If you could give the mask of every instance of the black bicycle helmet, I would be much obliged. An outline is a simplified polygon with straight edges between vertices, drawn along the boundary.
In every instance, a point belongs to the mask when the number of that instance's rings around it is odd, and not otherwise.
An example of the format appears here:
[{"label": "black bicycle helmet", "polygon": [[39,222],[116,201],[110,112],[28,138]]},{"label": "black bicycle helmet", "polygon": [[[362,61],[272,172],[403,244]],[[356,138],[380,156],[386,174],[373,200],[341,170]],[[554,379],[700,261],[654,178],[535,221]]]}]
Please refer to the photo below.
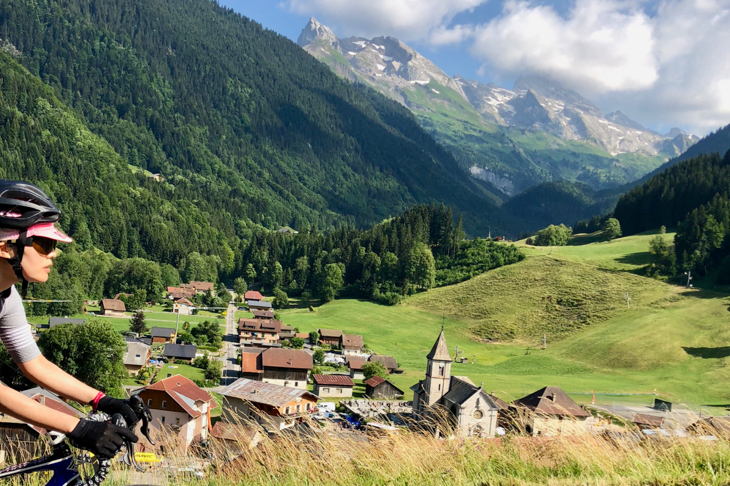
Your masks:
[{"label": "black bicycle helmet", "polygon": [[19,280],[23,282],[22,287],[22,295],[26,296],[28,283],[23,276],[21,263],[27,239],[27,230],[32,226],[39,223],[54,223],[60,218],[61,212],[52,200],[41,189],[34,185],[26,182],[0,179],[0,228],[14,229],[19,231],[19,237],[16,243],[17,249],[15,256],[7,260],[10,264]]}]

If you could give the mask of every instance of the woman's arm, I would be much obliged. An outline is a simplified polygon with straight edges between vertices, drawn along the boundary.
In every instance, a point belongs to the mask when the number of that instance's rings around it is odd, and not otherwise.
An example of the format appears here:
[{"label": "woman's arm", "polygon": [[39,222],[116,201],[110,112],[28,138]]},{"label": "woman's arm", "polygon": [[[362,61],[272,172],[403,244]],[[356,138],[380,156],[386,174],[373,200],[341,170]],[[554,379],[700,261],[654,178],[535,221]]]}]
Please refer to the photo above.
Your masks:
[{"label": "woman's arm", "polygon": [[41,404],[6,386],[0,386],[0,411],[28,423],[47,429],[69,434],[79,424],[79,418],[54,410]]},{"label": "woman's arm", "polygon": [[[85,384],[62,370],[43,356],[41,355],[29,361],[18,363],[20,369],[24,375],[43,388],[51,391],[63,397],[74,400],[82,404],[88,404],[95,398],[99,391]],[[4,403],[1,399],[0,403]]]}]

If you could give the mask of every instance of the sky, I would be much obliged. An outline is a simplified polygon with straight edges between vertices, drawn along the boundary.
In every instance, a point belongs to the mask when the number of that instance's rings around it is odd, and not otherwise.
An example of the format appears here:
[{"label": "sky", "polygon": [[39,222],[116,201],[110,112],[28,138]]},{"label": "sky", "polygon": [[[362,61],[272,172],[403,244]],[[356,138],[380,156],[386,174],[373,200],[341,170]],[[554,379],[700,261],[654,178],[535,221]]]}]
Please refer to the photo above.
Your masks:
[{"label": "sky", "polygon": [[701,136],[730,123],[730,21],[730,0],[403,0],[218,0],[224,5],[295,41],[311,16],[332,29],[338,37],[391,35],[408,44],[448,74],[510,88],[519,75],[539,75],[575,90],[599,106],[604,113],[619,110],[646,127],[665,133],[674,126]]}]

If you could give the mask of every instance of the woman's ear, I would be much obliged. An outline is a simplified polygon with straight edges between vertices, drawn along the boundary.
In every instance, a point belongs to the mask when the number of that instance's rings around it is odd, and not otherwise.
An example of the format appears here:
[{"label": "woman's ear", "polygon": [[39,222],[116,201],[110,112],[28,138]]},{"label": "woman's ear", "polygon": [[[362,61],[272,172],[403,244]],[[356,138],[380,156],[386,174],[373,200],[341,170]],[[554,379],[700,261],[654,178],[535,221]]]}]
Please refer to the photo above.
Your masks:
[{"label": "woman's ear", "polygon": [[6,241],[0,241],[0,258],[6,259],[11,258],[15,255],[15,249]]}]

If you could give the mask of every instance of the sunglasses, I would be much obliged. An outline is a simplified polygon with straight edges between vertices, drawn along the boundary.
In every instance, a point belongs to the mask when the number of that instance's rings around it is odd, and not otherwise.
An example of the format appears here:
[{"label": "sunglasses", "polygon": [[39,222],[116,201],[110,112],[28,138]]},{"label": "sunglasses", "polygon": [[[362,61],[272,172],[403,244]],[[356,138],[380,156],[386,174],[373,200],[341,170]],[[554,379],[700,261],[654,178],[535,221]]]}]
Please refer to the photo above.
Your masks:
[{"label": "sunglasses", "polygon": [[31,246],[40,254],[46,256],[53,252],[56,248],[57,240],[49,238],[37,236],[27,238],[26,246]]}]

